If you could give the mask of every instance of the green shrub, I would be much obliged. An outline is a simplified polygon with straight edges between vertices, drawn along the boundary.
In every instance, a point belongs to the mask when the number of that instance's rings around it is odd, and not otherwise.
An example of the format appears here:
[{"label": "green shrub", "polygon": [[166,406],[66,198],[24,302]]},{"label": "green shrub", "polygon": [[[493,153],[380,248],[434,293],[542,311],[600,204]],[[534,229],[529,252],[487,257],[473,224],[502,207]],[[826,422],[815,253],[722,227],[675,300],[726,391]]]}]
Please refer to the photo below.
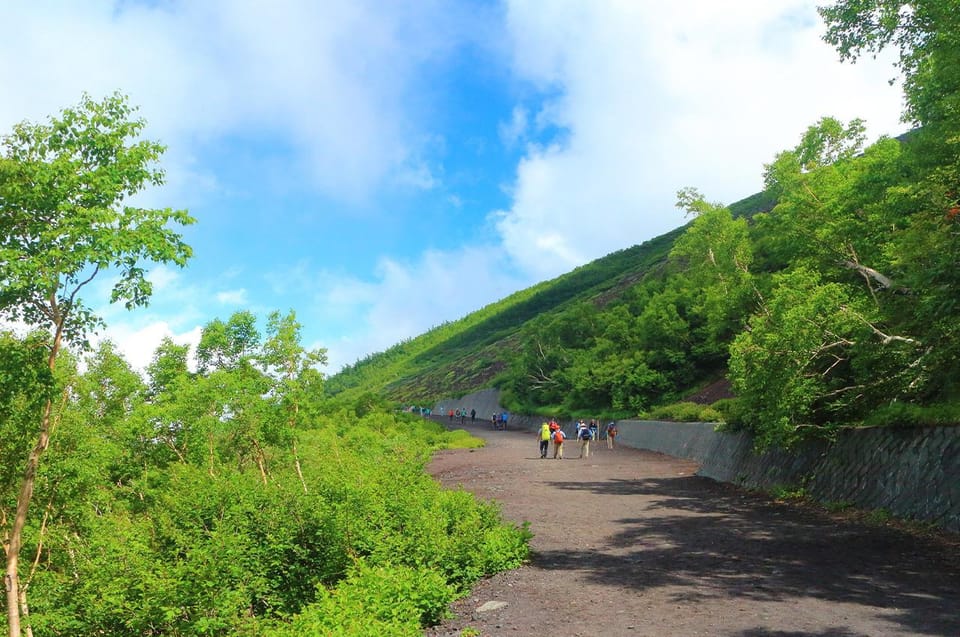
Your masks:
[{"label": "green shrub", "polygon": [[744,427],[745,417],[745,408],[741,400],[737,398],[724,398],[714,402],[711,407],[720,413],[724,429],[728,429],[733,431],[740,430]]},{"label": "green shrub", "polygon": [[775,485],[769,489],[770,496],[777,500],[783,501],[800,500],[806,500],[809,496],[806,489],[800,486]]},{"label": "green shrub", "polygon": [[436,445],[436,449],[470,449],[481,448],[485,446],[485,441],[481,438],[476,437],[464,430],[458,429],[446,432],[440,438]]},{"label": "green shrub", "polygon": [[721,412],[711,406],[702,405],[690,402],[680,402],[651,409],[643,416],[649,419],[682,422],[723,422],[723,417]]},{"label": "green shrub", "polygon": [[[212,455],[207,464],[174,463],[162,469],[152,469],[122,485],[104,484],[96,506],[78,506],[70,527],[50,526],[44,540],[50,556],[32,583],[31,625],[43,634],[180,635],[419,635],[423,625],[438,621],[452,598],[469,590],[480,577],[520,565],[527,556],[529,531],[503,522],[499,508],[464,491],[446,491],[423,470],[431,451],[446,444],[474,444],[467,432],[450,432],[425,419],[373,411],[357,421],[338,415],[321,416],[297,437],[302,481],[287,450],[267,447],[268,478],[265,483],[255,465],[239,468]],[[56,448],[50,452],[50,470],[64,471]],[[35,543],[36,530],[30,527],[26,539]],[[104,495],[114,488],[113,500]]]},{"label": "green shrub", "polygon": [[379,637],[386,635],[401,637],[421,636],[423,627],[434,624],[444,617],[449,603],[454,599],[454,589],[445,582],[443,575],[434,571],[397,566],[384,567],[370,566],[361,560],[344,580],[334,589],[320,588],[315,602],[308,606],[286,627],[279,627],[267,632],[267,637],[291,637],[303,635],[321,635],[333,637]]},{"label": "green shrub", "polygon": [[916,427],[950,425],[960,424],[960,403],[946,403],[928,406],[922,406],[898,401],[887,404],[874,410],[864,421],[864,426],[911,426]]}]

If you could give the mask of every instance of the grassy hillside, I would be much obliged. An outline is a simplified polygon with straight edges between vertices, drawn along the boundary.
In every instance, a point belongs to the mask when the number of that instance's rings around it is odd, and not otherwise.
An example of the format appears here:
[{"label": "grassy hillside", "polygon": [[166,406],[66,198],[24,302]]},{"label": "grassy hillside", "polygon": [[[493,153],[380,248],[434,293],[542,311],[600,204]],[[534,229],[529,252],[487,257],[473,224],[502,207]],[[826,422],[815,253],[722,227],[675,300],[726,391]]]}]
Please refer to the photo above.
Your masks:
[{"label": "grassy hillside", "polygon": [[[492,385],[505,370],[509,361],[519,351],[522,328],[536,318],[551,314],[561,314],[578,303],[590,302],[603,306],[618,300],[641,280],[659,272],[676,240],[687,230],[684,226],[638,245],[614,252],[565,274],[513,294],[455,321],[443,324],[421,335],[361,360],[328,379],[326,386],[329,394],[350,397],[363,392],[375,392],[394,400],[410,403],[428,403],[445,396],[460,395]],[[758,193],[729,206],[733,215],[748,217],[771,208],[774,201],[768,193]]]}]

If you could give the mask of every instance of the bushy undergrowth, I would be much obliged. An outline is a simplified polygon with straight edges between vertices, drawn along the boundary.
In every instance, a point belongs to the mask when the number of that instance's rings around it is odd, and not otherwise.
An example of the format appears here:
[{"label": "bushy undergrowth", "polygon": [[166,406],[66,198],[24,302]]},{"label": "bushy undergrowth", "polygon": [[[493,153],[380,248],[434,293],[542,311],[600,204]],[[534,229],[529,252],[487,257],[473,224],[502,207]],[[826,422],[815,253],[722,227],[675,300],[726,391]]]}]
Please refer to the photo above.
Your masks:
[{"label": "bushy undergrowth", "polygon": [[690,402],[681,402],[654,408],[643,414],[642,417],[652,420],[658,420],[682,422],[722,422],[724,418],[722,413],[714,407]]},{"label": "bushy undergrowth", "polygon": [[865,419],[864,426],[909,426],[916,427],[931,426],[960,425],[960,402],[955,402],[929,406],[924,406],[901,402],[893,402],[877,409]]},{"label": "bushy undergrowth", "polygon": [[415,635],[442,617],[448,604],[481,577],[521,565],[528,555],[529,530],[504,523],[497,507],[462,491],[444,491],[423,469],[433,449],[470,444],[466,432],[448,434],[435,422],[373,411],[362,418],[344,421],[344,414],[318,418],[316,425],[298,436],[302,483],[288,449],[267,448],[266,479],[257,470],[241,469],[213,458],[206,467],[177,462],[147,469],[126,484],[100,484],[101,500],[78,508],[71,523],[47,530],[41,555],[44,564],[30,584],[31,624],[39,634],[182,635]]}]

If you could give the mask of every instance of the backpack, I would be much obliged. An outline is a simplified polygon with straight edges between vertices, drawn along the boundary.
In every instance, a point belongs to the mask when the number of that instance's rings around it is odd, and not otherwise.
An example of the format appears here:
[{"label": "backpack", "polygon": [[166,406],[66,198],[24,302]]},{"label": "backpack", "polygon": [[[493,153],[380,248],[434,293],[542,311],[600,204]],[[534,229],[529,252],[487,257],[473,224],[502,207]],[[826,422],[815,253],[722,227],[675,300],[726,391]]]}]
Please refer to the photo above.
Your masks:
[{"label": "backpack", "polygon": [[554,436],[554,440],[555,444],[562,444],[564,440],[564,435],[562,431],[558,429],[555,433]]},{"label": "backpack", "polygon": [[582,440],[587,440],[592,439],[592,432],[587,428],[585,427],[580,430],[579,438]]}]

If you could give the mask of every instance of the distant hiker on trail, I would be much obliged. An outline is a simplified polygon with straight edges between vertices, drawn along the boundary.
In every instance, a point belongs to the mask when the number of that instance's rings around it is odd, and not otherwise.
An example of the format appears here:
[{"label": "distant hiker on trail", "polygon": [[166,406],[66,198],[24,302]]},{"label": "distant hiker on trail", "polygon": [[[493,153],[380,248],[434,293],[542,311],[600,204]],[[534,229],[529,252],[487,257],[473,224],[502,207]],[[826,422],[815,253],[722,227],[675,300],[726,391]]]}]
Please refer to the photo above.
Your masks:
[{"label": "distant hiker on trail", "polygon": [[589,447],[592,436],[590,429],[586,426],[582,426],[579,430],[578,438],[580,443],[580,458],[589,458]]},{"label": "distant hiker on trail", "polygon": [[546,458],[548,450],[551,433],[550,428],[548,423],[544,422],[541,427],[539,434],[539,444],[540,458]]},{"label": "distant hiker on trail", "polygon": [[448,416],[450,421],[452,422],[454,417],[454,412],[451,408],[448,412]]},{"label": "distant hiker on trail", "polygon": [[562,459],[563,451],[563,444],[565,436],[562,430],[558,428],[553,434],[554,450],[554,459]]},{"label": "distant hiker on trail", "polygon": [[499,416],[497,413],[493,413],[495,414],[492,414],[491,419],[492,429],[496,430]]},{"label": "distant hiker on trail", "polygon": [[606,431],[607,441],[607,445],[608,449],[614,449],[614,440],[618,432],[615,424],[612,420],[607,426]]},{"label": "distant hiker on trail", "polygon": [[472,408],[470,411],[471,423],[475,422],[476,414],[476,410]]}]

